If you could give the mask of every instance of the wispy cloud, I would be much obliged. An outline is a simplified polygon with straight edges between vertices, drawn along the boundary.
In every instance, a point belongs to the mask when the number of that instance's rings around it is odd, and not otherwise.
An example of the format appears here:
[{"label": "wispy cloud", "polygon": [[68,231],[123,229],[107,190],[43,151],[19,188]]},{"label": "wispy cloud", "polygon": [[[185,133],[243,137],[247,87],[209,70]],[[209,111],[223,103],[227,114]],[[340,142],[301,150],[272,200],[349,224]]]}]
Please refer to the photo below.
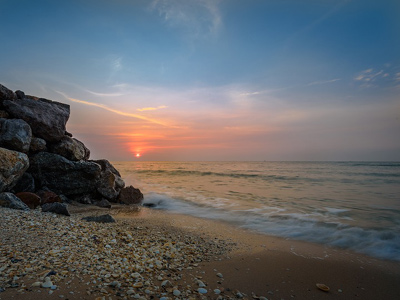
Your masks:
[{"label": "wispy cloud", "polygon": [[329,80],[321,81],[317,81],[309,83],[308,86],[319,85],[331,83],[342,80],[338,78]]},{"label": "wispy cloud", "polygon": [[159,13],[169,25],[183,29],[193,37],[198,37],[218,34],[222,25],[222,18],[218,6],[219,0],[154,0],[151,5],[151,8]]},{"label": "wispy cloud", "polygon": [[158,120],[150,118],[140,115],[122,111],[115,109],[103,104],[93,102],[72,98],[68,96],[64,93],[59,91],[55,91],[60,94],[70,101],[86,105],[98,107],[103,109],[123,116],[130,117],[143,120],[160,125],[169,127],[170,125]]},{"label": "wispy cloud", "polygon": [[144,111],[150,111],[162,109],[166,108],[168,107],[164,105],[163,106],[153,107],[149,107],[139,108],[136,110],[141,112]]},{"label": "wispy cloud", "polygon": [[380,86],[385,86],[389,87],[395,85],[393,86],[398,86],[400,79],[400,72],[397,72],[398,68],[392,66],[388,64],[383,67],[378,69],[370,68],[364,70],[360,72],[353,78],[355,82],[359,83],[363,88],[368,88]]}]

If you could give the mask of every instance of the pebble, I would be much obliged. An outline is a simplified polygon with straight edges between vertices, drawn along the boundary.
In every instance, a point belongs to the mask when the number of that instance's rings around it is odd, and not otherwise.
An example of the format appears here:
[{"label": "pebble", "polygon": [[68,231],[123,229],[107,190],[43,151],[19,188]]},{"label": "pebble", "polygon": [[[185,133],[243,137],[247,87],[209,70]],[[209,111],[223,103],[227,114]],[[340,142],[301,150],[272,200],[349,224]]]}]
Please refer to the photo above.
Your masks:
[{"label": "pebble", "polygon": [[223,275],[221,273],[217,273],[216,276],[220,278],[223,278]]},{"label": "pebble", "polygon": [[[207,283],[199,280],[197,287],[185,285],[182,289],[173,286],[177,281],[189,279],[183,271],[189,267],[194,269],[199,267],[199,262],[213,261],[216,255],[224,255],[235,245],[231,242],[220,240],[211,240],[185,231],[171,230],[167,227],[148,226],[143,219],[118,220],[114,223],[90,223],[81,220],[82,216],[93,212],[74,214],[67,218],[43,213],[39,209],[26,212],[0,207],[1,220],[0,227],[0,292],[10,288],[15,283],[10,280],[18,278],[18,287],[22,287],[25,293],[33,293],[24,287],[28,281],[32,287],[49,288],[48,292],[61,289],[59,282],[63,282],[69,289],[62,293],[74,295],[72,282],[80,282],[94,299],[99,296],[106,299],[133,298],[138,299],[166,297],[170,293],[171,299],[178,298],[187,299],[196,298],[196,293],[205,294]],[[34,289],[35,293],[42,290]]]},{"label": "pebble", "polygon": [[217,295],[221,294],[221,290],[217,289],[214,289],[214,293]]},{"label": "pebble", "polygon": [[198,292],[201,294],[206,294],[207,293],[207,289],[203,288],[198,288]]}]

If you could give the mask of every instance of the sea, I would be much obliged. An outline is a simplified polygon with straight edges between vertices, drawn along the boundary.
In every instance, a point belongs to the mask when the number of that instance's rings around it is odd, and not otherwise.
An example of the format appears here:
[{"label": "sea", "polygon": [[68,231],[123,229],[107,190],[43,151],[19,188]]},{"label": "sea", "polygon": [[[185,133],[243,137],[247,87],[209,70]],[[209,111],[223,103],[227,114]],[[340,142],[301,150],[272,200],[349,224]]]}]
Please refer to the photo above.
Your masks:
[{"label": "sea", "polygon": [[169,212],[228,222],[233,225],[270,235],[322,244],[347,249],[381,259],[400,261],[400,162],[215,162],[136,162],[113,162],[114,166],[119,170],[126,183],[140,189],[144,195],[144,205]]}]

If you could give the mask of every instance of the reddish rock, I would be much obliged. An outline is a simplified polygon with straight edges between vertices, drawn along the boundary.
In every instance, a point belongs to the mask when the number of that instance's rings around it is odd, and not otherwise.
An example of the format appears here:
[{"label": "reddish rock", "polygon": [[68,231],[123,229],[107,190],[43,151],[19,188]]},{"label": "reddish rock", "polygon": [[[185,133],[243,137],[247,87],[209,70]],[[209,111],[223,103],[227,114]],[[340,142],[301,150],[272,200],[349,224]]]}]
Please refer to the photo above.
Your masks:
[{"label": "reddish rock", "polygon": [[118,201],[119,203],[128,205],[135,204],[142,204],[143,200],[143,195],[140,190],[133,187],[134,186],[130,186],[122,189],[118,197]]},{"label": "reddish rock", "polygon": [[53,203],[57,202],[62,203],[62,199],[56,193],[49,191],[44,191],[42,190],[38,192],[38,196],[39,195],[41,199],[41,203],[40,204],[41,206],[47,203]]},{"label": "reddish rock", "polygon": [[15,194],[17,197],[31,209],[34,209],[40,205],[41,199],[39,196],[34,193],[28,192],[22,192]]}]

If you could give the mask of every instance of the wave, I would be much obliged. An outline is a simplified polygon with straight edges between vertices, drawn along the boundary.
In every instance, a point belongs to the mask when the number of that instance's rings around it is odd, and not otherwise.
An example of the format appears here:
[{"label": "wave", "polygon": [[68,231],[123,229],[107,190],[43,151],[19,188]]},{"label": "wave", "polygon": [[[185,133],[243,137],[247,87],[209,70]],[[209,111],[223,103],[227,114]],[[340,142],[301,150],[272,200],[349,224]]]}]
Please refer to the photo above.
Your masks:
[{"label": "wave", "polygon": [[[238,226],[271,235],[323,244],[350,250],[382,259],[400,261],[400,235],[396,234],[399,229],[394,228],[390,229],[370,229],[347,225],[337,222],[324,222],[314,219],[309,215],[299,213],[293,214],[284,214],[260,215],[257,210],[237,211],[230,211],[219,208],[211,207],[204,204],[197,204],[170,197],[166,195],[157,193],[150,193],[145,195],[144,200],[144,205],[163,210],[178,213],[185,214],[208,219],[214,219],[231,223]],[[347,211],[327,207],[326,210],[331,213],[336,214]]]}]

